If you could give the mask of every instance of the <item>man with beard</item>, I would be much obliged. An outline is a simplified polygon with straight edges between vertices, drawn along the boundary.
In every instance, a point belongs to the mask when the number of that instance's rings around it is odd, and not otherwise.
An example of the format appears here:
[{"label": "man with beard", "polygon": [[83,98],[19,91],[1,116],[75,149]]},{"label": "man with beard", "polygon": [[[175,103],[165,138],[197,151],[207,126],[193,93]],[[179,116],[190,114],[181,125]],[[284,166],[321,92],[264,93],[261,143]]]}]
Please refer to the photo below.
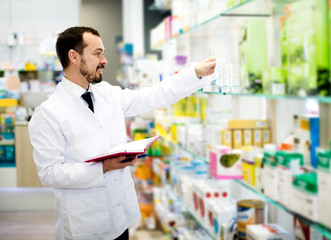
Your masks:
[{"label": "man with beard", "polygon": [[39,177],[44,185],[54,188],[55,205],[56,215],[55,239],[61,240],[66,239],[94,240],[99,239],[128,239],[128,228],[138,222],[140,218],[140,213],[133,181],[128,166],[134,165],[136,158],[129,162],[122,163],[125,157],[117,157],[94,163],[85,163],[84,160],[106,153],[110,148],[126,142],[125,117],[135,116],[162,107],[168,106],[198,90],[206,84],[201,78],[214,72],[215,58],[210,58],[163,81],[153,86],[139,90],[122,89],[102,81],[103,70],[107,62],[104,56],[105,48],[97,30],[87,27],[72,27],[59,34],[56,45],[57,54],[64,70],[64,76],[52,96],[36,109],[29,124],[30,139],[33,147],[34,160],[36,164]]}]

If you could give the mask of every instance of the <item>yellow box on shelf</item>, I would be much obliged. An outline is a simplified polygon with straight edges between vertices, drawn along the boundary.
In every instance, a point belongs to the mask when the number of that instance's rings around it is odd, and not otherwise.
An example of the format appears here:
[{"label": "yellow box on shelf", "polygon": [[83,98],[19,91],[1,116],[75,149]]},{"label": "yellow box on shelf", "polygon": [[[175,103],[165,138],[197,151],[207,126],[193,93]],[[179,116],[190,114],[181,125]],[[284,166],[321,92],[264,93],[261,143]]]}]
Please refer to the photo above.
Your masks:
[{"label": "yellow box on shelf", "polygon": [[246,146],[251,146],[253,143],[253,131],[250,129],[244,129],[243,132],[243,145]]},{"label": "yellow box on shelf", "polygon": [[234,129],[264,129],[269,127],[268,120],[258,119],[249,119],[245,120],[239,119],[230,119],[232,120],[227,120],[227,127],[225,128]]},{"label": "yellow box on shelf", "polygon": [[0,107],[10,107],[17,106],[18,102],[18,100],[16,99],[3,98],[5,99],[0,99]]},{"label": "yellow box on shelf", "polygon": [[222,136],[221,140],[221,144],[225,146],[227,146],[231,148],[232,148],[232,131],[230,130],[223,129],[225,130],[221,130],[221,136]]},{"label": "yellow box on shelf", "polygon": [[255,166],[253,154],[254,154],[253,149],[250,147],[243,147],[244,151],[243,150],[242,161],[242,172],[243,180],[241,180],[250,186],[255,186]]},{"label": "yellow box on shelf", "polygon": [[233,130],[233,148],[235,149],[239,149],[241,148],[243,144],[243,140],[242,131],[241,129],[237,129]]}]

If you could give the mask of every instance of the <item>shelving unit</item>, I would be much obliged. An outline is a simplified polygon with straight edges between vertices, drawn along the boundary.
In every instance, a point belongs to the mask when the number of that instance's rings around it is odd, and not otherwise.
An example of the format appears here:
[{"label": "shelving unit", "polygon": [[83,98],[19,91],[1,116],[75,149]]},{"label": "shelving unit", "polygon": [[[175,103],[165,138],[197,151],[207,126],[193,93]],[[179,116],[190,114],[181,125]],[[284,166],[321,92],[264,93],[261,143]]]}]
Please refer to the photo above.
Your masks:
[{"label": "shelving unit", "polygon": [[[296,2],[301,0],[247,0],[247,1],[227,9],[220,13],[205,19],[197,24],[183,27],[178,33],[168,40],[153,46],[157,49],[163,51],[163,61],[172,64],[174,55],[183,55],[187,56],[189,62],[198,62],[208,56],[219,56],[232,63],[239,63],[239,49],[238,45],[240,36],[240,25],[248,19],[264,19],[266,23],[269,27],[266,33],[271,35],[272,40],[268,48],[273,55],[268,57],[268,66],[275,67],[280,66],[280,47],[276,43],[279,32],[272,33],[278,26],[278,17],[285,15],[285,6],[290,3]],[[215,98],[220,101],[222,96],[231,98],[230,108],[233,109],[232,115],[234,119],[246,119],[250,117],[253,119],[268,119],[271,130],[272,142],[277,145],[281,143],[289,134],[293,130],[290,126],[293,119],[293,115],[301,115],[307,113],[308,104],[318,105],[320,137],[320,147],[324,149],[329,149],[331,134],[330,122],[331,116],[331,96],[305,96],[262,94],[249,93],[243,89],[238,93],[223,93],[211,91],[197,91],[196,96],[203,95],[208,96],[208,100]],[[272,219],[278,218],[278,210],[301,220],[315,230],[327,238],[331,238],[331,230],[320,223],[313,222],[299,215],[250,186],[239,180],[232,181],[242,188],[254,194],[274,207],[277,211],[275,218]],[[206,159],[186,148],[180,143],[173,141],[171,137],[166,131],[160,131],[160,135],[172,144],[189,154],[195,159],[208,163]],[[250,115],[251,110],[250,105],[256,104],[257,108],[261,108],[261,115],[258,115],[256,111]],[[303,168],[308,172],[317,170],[307,165]],[[269,216],[275,213],[273,211]]]},{"label": "shelving unit", "polygon": [[[266,0],[248,0],[244,2],[232,7],[227,9],[222,12],[203,21],[193,26],[186,27],[185,29],[180,29],[178,34],[174,36],[169,40],[152,47],[156,50],[161,50],[165,45],[170,43],[173,40],[193,37],[198,38],[207,38],[211,32],[214,34],[218,34],[217,30],[219,25],[223,23],[224,19],[231,19],[230,25],[236,25],[240,22],[245,18],[249,17],[264,18],[271,16],[271,11],[272,7],[270,1]],[[225,24],[229,26],[229,21]]]},{"label": "shelving unit", "polygon": [[[324,236],[328,238],[331,238],[331,229],[330,229],[326,227],[321,224],[313,222],[295,213],[281,204],[266,196],[252,187],[243,182],[239,180],[233,180],[236,182],[261,198],[265,201],[284,211],[285,211],[290,214],[297,217],[305,223],[313,228],[319,232]],[[196,158],[204,162],[209,164],[209,163],[205,158],[198,155],[191,151],[184,148],[181,144],[177,144],[181,149],[190,154],[195,158]],[[164,138],[170,141],[171,141],[172,144],[176,144],[169,136],[165,135],[166,136],[161,136]],[[199,222],[197,218],[191,213],[195,218],[198,222]],[[203,226],[200,222],[199,225]]]}]

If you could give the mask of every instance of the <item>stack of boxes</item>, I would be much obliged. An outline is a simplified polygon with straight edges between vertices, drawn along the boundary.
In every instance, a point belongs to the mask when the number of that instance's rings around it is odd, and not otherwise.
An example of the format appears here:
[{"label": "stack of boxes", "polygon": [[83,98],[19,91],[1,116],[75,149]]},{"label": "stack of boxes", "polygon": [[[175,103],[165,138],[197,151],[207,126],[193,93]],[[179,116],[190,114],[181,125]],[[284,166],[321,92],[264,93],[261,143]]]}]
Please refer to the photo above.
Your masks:
[{"label": "stack of boxes", "polygon": [[254,175],[255,164],[259,169],[261,166],[261,157],[256,157],[259,153],[261,148],[266,144],[271,143],[271,133],[268,122],[267,120],[240,120],[235,119],[231,120],[227,120],[221,124],[220,133],[220,145],[215,145],[209,149],[208,159],[210,163],[210,174],[217,179],[240,179],[245,175],[245,181],[248,181],[253,187],[255,184],[255,173]]}]

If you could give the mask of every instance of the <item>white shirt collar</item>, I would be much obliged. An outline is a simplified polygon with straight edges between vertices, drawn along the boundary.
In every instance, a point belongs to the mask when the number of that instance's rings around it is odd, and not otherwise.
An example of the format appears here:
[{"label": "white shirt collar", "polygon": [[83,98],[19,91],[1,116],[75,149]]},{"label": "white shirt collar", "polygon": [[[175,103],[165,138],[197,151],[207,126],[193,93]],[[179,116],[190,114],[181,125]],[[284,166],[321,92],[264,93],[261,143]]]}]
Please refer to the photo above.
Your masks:
[{"label": "white shirt collar", "polygon": [[85,89],[69,80],[65,77],[63,75],[62,84],[63,86],[71,91],[76,97],[80,98],[82,94],[83,94],[87,91],[91,92],[91,94],[94,98],[93,92],[93,89],[92,84],[89,84],[88,90]]}]

